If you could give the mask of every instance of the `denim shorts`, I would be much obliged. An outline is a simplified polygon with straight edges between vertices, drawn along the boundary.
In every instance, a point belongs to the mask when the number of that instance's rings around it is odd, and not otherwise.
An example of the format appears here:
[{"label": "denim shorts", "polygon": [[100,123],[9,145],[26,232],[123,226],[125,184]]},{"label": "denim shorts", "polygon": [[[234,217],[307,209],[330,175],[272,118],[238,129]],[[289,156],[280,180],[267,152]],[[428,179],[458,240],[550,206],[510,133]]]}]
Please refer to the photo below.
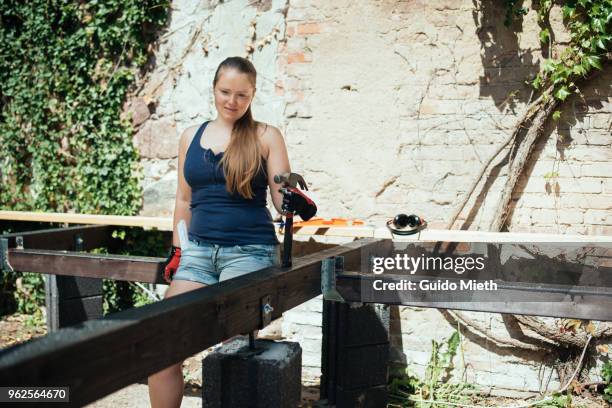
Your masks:
[{"label": "denim shorts", "polygon": [[267,267],[280,265],[280,248],[278,244],[252,244],[229,246],[199,242],[190,239],[187,246],[181,249],[181,256],[179,266],[172,280],[182,280],[193,281],[208,285],[212,285],[222,281],[253,272]]}]

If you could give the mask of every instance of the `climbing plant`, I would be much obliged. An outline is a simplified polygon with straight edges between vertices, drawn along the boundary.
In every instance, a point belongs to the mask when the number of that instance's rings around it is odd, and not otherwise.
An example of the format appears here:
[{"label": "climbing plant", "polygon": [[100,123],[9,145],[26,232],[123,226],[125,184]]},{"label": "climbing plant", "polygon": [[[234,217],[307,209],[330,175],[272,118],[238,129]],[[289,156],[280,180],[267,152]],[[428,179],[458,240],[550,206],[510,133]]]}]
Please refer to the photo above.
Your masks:
[{"label": "climbing plant", "polygon": [[[482,193],[475,189],[490,176],[492,165],[504,154],[508,161],[508,175],[502,195],[489,228],[494,231],[500,231],[505,227],[511,200],[517,181],[527,165],[535,143],[544,136],[547,120],[560,120],[563,104],[572,94],[582,98],[582,91],[597,74],[608,67],[611,58],[612,30],[612,0],[573,0],[554,2],[550,0],[534,0],[533,5],[538,11],[539,37],[545,57],[536,76],[527,80],[534,90],[535,98],[529,102],[510,135],[484,164],[464,198],[451,217],[448,227],[452,228],[468,202],[473,201],[469,214],[473,214],[478,205],[476,197]],[[459,322],[473,332],[482,334],[490,340],[507,346],[552,353],[559,356],[558,373],[564,384],[563,393],[580,379],[580,371],[585,361],[584,356],[592,339],[600,340],[612,337],[612,325],[605,323],[596,324],[568,319],[553,324],[537,318],[524,316],[505,316],[508,320],[538,335],[534,336],[528,335],[529,341],[525,342],[497,337],[462,313],[447,311],[452,320]],[[569,35],[569,42],[565,44],[554,43],[554,36],[549,23],[549,15],[555,3],[561,7],[564,25]],[[506,0],[505,24],[511,30],[515,22],[528,12],[521,1]]]},{"label": "climbing plant", "polygon": [[[612,38],[612,0],[568,0],[559,2],[563,13],[563,21],[570,37],[569,44],[552,44],[553,38],[548,20],[553,4],[553,0],[533,0],[538,12],[538,23],[541,28],[539,36],[544,52],[548,51],[549,57],[542,62],[539,73],[529,81],[537,96],[526,108],[524,114],[519,119],[512,133],[483,165],[479,173],[449,220],[448,228],[452,228],[468,202],[479,194],[476,190],[483,178],[487,177],[496,159],[507,152],[506,148],[510,145],[509,174],[502,194],[490,225],[490,230],[499,231],[504,228],[509,211],[509,206],[516,183],[525,167],[535,142],[544,132],[544,125],[548,119],[558,120],[562,112],[556,108],[572,94],[580,94],[583,87],[587,85],[597,70],[603,70],[605,65],[610,61]],[[511,29],[513,20],[521,17],[528,12],[520,0],[506,0],[505,25]]]},{"label": "climbing plant", "polygon": [[[142,203],[139,182],[138,154],[132,143],[133,130],[128,118],[121,118],[122,107],[138,73],[146,67],[152,41],[168,19],[170,2],[158,0],[103,0],[81,1],[35,0],[28,1],[0,0],[0,210],[32,210],[130,215],[136,213]],[[14,295],[1,297],[0,315],[17,311],[29,313],[44,303],[42,279],[38,274],[3,274],[0,280],[0,293]]]},{"label": "climbing plant", "polygon": [[139,184],[138,155],[132,142],[132,129],[128,120],[120,116],[124,101],[137,73],[147,63],[149,46],[155,34],[167,21],[169,4],[159,0],[112,0],[74,1],[44,0],[20,1],[0,0],[0,159],[1,163],[0,186],[0,209],[33,210],[131,215],[142,205]]}]

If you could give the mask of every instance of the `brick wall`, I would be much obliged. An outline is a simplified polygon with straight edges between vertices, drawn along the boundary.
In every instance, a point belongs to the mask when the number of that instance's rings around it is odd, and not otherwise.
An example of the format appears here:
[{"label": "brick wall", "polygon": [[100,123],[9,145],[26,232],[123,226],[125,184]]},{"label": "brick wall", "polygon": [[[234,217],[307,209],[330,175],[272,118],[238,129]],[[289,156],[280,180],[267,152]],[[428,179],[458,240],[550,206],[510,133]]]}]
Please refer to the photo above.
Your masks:
[{"label": "brick wall", "polygon": [[[524,80],[538,72],[542,60],[535,12],[531,9],[519,27],[505,29],[503,2],[481,2],[444,0],[432,2],[420,0],[334,1],[295,0],[208,2],[174,0],[171,26],[161,39],[154,70],[145,82],[136,107],[149,106],[149,112],[139,116],[137,142],[144,153],[145,191],[143,215],[168,215],[172,210],[176,180],[176,158],[169,148],[184,128],[214,116],[210,83],[217,64],[227,55],[250,55],[260,74],[254,111],[257,118],[279,126],[285,135],[293,170],[304,174],[317,198],[321,217],[358,217],[378,226],[398,212],[421,213],[433,227],[444,225],[487,158],[510,133],[533,95]],[[608,69],[577,96],[563,103],[561,121],[549,123],[513,196],[509,230],[609,235],[612,231],[612,178],[611,91],[612,72]],[[465,341],[468,381],[510,388],[536,390],[542,387],[541,366],[547,375],[552,364],[527,355],[509,354],[481,343]],[[399,352],[414,371],[424,370],[432,339],[441,340],[455,330],[437,311],[401,308],[398,340],[402,339]],[[305,375],[315,378],[320,372],[320,300],[313,300],[285,314],[283,328],[285,335],[302,343]],[[499,165],[497,178],[471,224],[471,229],[487,229],[507,175],[506,165]],[[550,22],[558,41],[568,40],[555,5]],[[477,317],[502,334],[504,330],[498,315],[481,314]]]}]

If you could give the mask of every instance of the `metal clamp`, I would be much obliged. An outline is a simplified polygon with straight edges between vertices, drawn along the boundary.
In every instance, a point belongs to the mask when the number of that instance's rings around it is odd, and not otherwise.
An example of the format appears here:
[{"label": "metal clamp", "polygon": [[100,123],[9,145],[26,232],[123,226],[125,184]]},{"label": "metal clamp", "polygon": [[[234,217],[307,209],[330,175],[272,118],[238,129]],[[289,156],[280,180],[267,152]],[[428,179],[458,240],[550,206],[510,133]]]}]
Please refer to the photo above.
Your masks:
[{"label": "metal clamp", "polygon": [[82,252],[84,247],[84,240],[82,234],[76,234],[74,237],[74,250],[78,252]]},{"label": "metal clamp", "polygon": [[272,313],[274,309],[271,304],[271,299],[270,295],[266,295],[260,299],[260,314],[261,322],[260,329],[264,328],[270,324],[272,319]]},{"label": "metal clamp", "polygon": [[343,302],[345,300],[336,288],[336,278],[337,274],[344,272],[344,256],[325,258],[322,262],[321,275],[321,289],[324,299],[327,300]]}]

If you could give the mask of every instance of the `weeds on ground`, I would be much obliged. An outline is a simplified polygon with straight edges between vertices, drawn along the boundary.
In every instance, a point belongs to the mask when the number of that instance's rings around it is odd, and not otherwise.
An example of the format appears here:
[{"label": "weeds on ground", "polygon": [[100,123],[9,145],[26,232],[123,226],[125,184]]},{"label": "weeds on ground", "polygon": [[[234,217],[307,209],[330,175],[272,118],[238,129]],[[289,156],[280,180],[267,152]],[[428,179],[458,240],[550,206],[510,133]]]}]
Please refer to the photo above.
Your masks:
[{"label": "weeds on ground", "polygon": [[442,342],[432,341],[432,350],[424,378],[420,379],[410,374],[403,377],[393,379],[389,386],[389,394],[394,406],[422,408],[438,408],[448,406],[444,403],[466,403],[470,401],[469,395],[474,392],[476,386],[462,382],[454,383],[449,382],[451,372],[454,367],[453,360],[457,353],[461,339],[459,332],[455,331],[449,338]]},{"label": "weeds on ground", "polygon": [[607,361],[603,366],[602,372],[602,376],[605,383],[606,383],[606,387],[604,390],[603,399],[612,404],[612,361]]}]

